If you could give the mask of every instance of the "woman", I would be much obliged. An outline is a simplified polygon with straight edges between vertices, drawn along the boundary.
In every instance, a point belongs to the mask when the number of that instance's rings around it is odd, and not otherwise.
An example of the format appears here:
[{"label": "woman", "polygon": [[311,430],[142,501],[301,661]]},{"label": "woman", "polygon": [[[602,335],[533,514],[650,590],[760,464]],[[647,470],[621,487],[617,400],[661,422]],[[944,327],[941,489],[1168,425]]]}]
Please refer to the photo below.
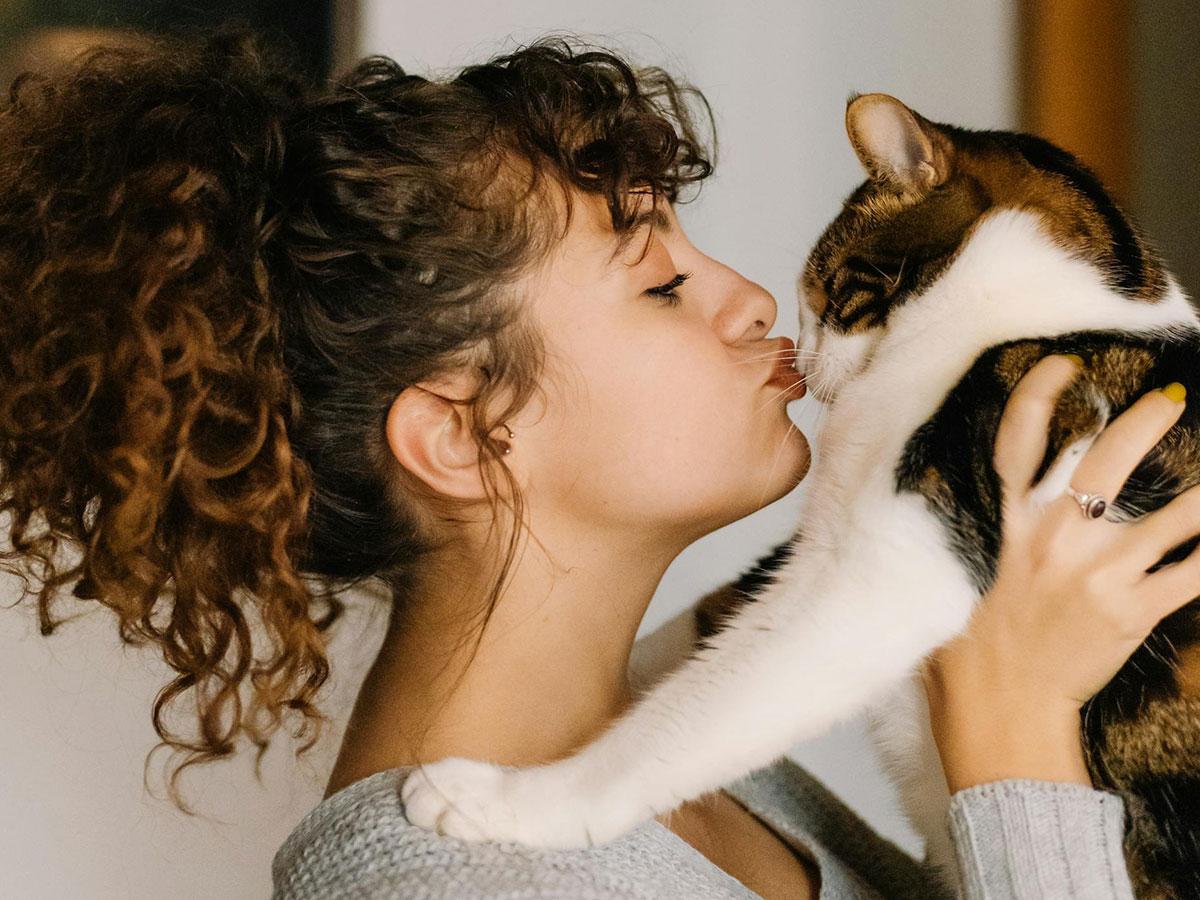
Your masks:
[{"label": "woman", "polygon": [[[243,732],[263,750],[290,710],[319,725],[313,698],[329,674],[322,634],[338,617],[340,588],[375,578],[392,592],[392,612],[383,647],[361,690],[324,798],[274,857],[275,897],[927,897],[938,890],[922,867],[875,834],[794,764],[781,763],[587,852],[557,852],[449,840],[408,824],[397,794],[408,766],[453,755],[523,766],[553,759],[590,739],[630,702],[629,657],[639,622],[667,565],[689,542],[786,494],[806,474],[810,450],[785,413],[803,389],[787,371],[791,342],[769,338],[777,310],[770,294],[691,245],[672,207],[711,167],[695,125],[697,95],[657,70],[634,73],[620,58],[547,41],[435,83],[368,59],[337,87],[309,89],[248,37],[225,33],[202,45],[175,43],[94,54],[73,73],[18,85],[0,127],[2,345],[3,508],[12,514],[14,552],[45,566],[38,612],[48,633],[56,585],[113,608],[127,637],[156,643],[178,673],[153,709],[158,733],[193,764],[229,755]],[[1200,527],[1194,493],[1135,524],[1082,523],[1069,500],[1037,512],[1025,502],[1052,403],[1075,366],[1059,356],[1040,362],[1014,393],[996,449],[1010,511],[999,578],[966,637],[943,649],[928,679],[944,767],[955,797],[950,820],[970,896],[1129,896],[1120,797],[1091,789],[1080,755],[1077,711],[1161,617],[1200,589],[1194,559],[1145,577],[1146,548],[1166,549]],[[1180,397],[1154,391],[1111,425],[1082,463],[1075,483],[1109,495],[1181,412]],[[199,739],[187,739],[164,724],[168,706],[191,692],[199,708]],[[85,546],[80,565],[60,573],[51,558],[58,538]]]}]

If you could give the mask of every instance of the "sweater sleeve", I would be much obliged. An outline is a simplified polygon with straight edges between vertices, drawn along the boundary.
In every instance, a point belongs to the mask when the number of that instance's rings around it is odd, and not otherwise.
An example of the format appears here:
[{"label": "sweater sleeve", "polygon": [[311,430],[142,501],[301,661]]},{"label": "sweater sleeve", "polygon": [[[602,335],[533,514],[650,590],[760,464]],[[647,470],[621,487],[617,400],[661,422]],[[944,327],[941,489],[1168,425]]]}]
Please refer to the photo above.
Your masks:
[{"label": "sweater sleeve", "polygon": [[1008,779],[972,786],[952,795],[948,813],[948,824],[956,854],[965,900],[1039,900],[1056,897],[1065,900],[1133,900],[1134,895],[1123,852],[1125,824],[1123,800],[1116,794],[1076,784],[1022,779]]}]

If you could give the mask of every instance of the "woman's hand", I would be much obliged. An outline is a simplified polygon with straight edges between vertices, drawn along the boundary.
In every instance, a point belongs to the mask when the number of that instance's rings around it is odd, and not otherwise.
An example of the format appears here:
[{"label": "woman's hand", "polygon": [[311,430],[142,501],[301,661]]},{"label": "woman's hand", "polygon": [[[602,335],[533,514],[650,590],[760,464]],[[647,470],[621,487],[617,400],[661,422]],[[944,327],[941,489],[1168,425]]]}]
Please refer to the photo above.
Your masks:
[{"label": "woman's hand", "polygon": [[[1078,361],[1055,355],[1038,362],[1014,389],[999,426],[993,457],[1003,490],[1003,538],[995,584],[975,611],[964,633],[934,653],[924,671],[933,729],[950,791],[1007,777],[1091,783],[1083,758],[1079,708],[1107,683],[1162,618],[1200,594],[1200,550],[1149,575],[1145,571],[1167,551],[1200,531],[1200,488],[1189,489],[1158,510],[1128,524],[1083,517],[1075,500],[1065,493],[1049,502],[1037,503],[1030,484],[1046,448],[1048,428],[1057,397],[1078,372]],[[1181,385],[1145,394],[1103,431],[1080,462],[1070,482],[1075,490],[1115,498],[1133,469],[1171,427],[1185,408]]]}]

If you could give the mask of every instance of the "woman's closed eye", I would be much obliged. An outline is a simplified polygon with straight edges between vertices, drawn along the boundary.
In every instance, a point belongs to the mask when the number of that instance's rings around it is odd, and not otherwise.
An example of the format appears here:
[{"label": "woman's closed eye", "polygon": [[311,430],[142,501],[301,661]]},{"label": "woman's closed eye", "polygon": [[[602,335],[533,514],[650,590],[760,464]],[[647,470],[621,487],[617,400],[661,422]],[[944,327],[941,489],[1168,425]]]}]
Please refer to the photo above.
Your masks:
[{"label": "woman's closed eye", "polygon": [[691,275],[691,273],[678,273],[666,283],[646,289],[645,293],[662,299],[665,305],[676,306],[682,302],[682,298],[675,292]]}]

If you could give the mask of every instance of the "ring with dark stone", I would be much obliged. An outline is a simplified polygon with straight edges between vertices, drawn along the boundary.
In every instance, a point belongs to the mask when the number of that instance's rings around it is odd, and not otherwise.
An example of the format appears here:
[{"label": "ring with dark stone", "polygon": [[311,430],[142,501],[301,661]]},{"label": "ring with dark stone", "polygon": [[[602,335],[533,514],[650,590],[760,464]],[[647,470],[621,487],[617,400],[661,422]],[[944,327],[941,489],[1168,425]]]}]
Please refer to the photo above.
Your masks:
[{"label": "ring with dark stone", "polygon": [[1080,507],[1082,515],[1086,518],[1091,519],[1101,518],[1107,508],[1108,502],[1104,497],[1098,494],[1078,492],[1069,487],[1064,491],[1075,500]]}]

